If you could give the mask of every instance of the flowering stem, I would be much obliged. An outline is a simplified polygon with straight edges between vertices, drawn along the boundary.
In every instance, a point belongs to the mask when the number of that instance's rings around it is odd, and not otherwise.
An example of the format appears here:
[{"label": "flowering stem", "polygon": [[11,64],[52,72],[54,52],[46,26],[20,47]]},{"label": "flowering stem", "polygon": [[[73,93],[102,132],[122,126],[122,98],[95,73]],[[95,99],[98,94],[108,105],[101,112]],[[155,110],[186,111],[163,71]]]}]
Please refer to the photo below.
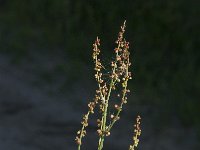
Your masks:
[{"label": "flowering stem", "polygon": [[[123,107],[124,101],[127,91],[128,82],[129,78],[127,78],[124,82],[124,88],[122,94],[122,101],[119,107],[115,116],[115,120],[114,118],[108,127],[107,131],[110,132],[111,129],[115,123],[118,119]],[[127,65],[126,70],[126,76],[128,76],[128,74],[129,70],[128,72],[129,67]],[[129,59],[127,60],[128,62],[129,65]]]},{"label": "flowering stem", "polygon": [[[102,124],[101,128],[103,132],[106,131],[106,125],[107,115],[108,105],[112,89],[113,86],[115,82],[112,78],[110,85],[107,98],[105,102],[104,109],[102,117]],[[105,136],[103,133],[100,137],[99,142],[98,150],[102,150],[103,149],[103,145]],[[115,69],[115,67],[113,70],[114,73]]]},{"label": "flowering stem", "polygon": [[[116,118],[119,118],[120,112],[121,114],[122,108],[124,103],[121,103],[119,108],[118,109],[118,110],[115,116],[116,119],[113,119],[111,123],[108,127],[107,131],[110,132],[111,129],[115,123],[118,119]],[[124,98],[126,94],[126,92],[123,92],[122,100]],[[124,91],[126,91],[127,87],[127,80],[126,83],[126,87],[125,85]]]},{"label": "flowering stem", "polygon": [[[105,69],[101,62],[99,57],[100,51],[99,47],[100,45],[100,40],[98,36],[93,45],[93,55],[92,55],[95,65],[94,70],[96,71],[95,78],[99,87],[96,91],[95,97],[93,102],[89,102],[88,107],[88,112],[83,116],[82,127],[77,133],[76,139],[75,139],[78,145],[78,150],[81,150],[82,138],[86,136],[86,128],[88,125],[88,121],[90,114],[93,114],[96,105],[99,105],[99,109],[101,114],[101,119],[97,119],[97,125],[99,128],[97,131],[99,135],[98,150],[102,150],[103,149],[105,137],[110,135],[110,131],[113,126],[118,119],[119,121],[120,114],[122,110],[124,104],[127,103],[127,93],[131,91],[127,88],[129,79],[131,79],[131,72],[129,72],[129,68],[131,64],[129,61],[129,54],[130,56],[129,47],[129,43],[123,37],[125,30],[126,24],[125,26],[126,21],[125,21],[118,35],[118,38],[115,43],[119,45],[114,49],[116,55],[115,56],[115,60],[111,62],[111,72],[108,74],[110,75],[107,79],[109,80],[109,84],[107,87],[107,81],[104,77],[105,74],[102,73],[102,69]],[[107,120],[108,118],[108,108],[112,90],[116,90],[116,85],[121,83],[122,87],[121,86],[122,91],[116,95],[120,97],[121,101],[119,105],[115,104],[114,106],[116,109],[116,113],[110,116],[111,119],[109,125]],[[138,115],[136,126],[135,124],[136,129],[134,131],[133,142],[131,146],[130,144],[129,150],[134,150],[135,147],[137,147],[139,141],[138,137],[140,136],[141,132],[139,124],[141,119]]]},{"label": "flowering stem", "polygon": [[[84,135],[85,128],[87,125],[83,123],[83,125],[80,132],[80,136],[77,140],[78,146],[78,150],[82,149],[81,148],[82,142],[82,138]],[[85,116],[86,119],[88,119],[89,114],[90,116],[90,111],[88,111],[88,112]]]}]

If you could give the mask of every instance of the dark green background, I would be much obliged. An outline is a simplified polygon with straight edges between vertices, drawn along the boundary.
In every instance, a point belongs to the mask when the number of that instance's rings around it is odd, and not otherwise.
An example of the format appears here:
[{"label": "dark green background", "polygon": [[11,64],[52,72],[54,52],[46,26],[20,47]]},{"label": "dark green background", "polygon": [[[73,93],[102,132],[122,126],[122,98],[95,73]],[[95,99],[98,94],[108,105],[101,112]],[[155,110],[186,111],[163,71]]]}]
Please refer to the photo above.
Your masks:
[{"label": "dark green background", "polygon": [[[70,64],[61,64],[58,68],[60,74],[69,74],[64,67],[71,67],[69,79],[77,80],[81,85],[81,81],[78,75],[78,69],[85,65],[92,71],[89,74],[88,80],[92,79],[93,65],[91,60],[92,44],[97,35],[101,38],[103,57],[107,62],[112,53],[119,28],[125,19],[127,20],[126,38],[131,44],[132,70],[134,75],[134,79],[131,83],[131,88],[138,101],[130,101],[130,105],[151,105],[154,109],[161,110],[160,118],[165,118],[175,117],[181,120],[184,126],[200,126],[200,103],[199,99],[200,85],[200,55],[199,48],[200,23],[199,18],[200,10],[199,8],[200,4],[198,0],[170,0],[166,1],[158,0],[128,0],[124,1],[104,0],[27,0],[11,0],[13,1],[0,0],[0,52],[12,57],[12,63],[16,65],[22,63],[23,61],[32,57],[32,52],[35,51],[44,55],[51,56],[56,53],[61,53],[70,58]],[[43,78],[51,81],[53,75],[46,73]],[[68,79],[65,84],[67,84],[61,88],[64,92],[68,85]]]}]

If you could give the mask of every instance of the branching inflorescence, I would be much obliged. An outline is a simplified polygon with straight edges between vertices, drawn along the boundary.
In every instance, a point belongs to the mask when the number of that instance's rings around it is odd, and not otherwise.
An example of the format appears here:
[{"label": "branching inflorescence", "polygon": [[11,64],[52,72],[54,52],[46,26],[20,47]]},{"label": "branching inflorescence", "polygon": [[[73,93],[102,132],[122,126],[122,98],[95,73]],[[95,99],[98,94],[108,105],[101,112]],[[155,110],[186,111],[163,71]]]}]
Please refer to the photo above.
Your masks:
[{"label": "branching inflorescence", "polygon": [[[86,134],[86,128],[88,125],[88,119],[90,115],[94,113],[94,110],[97,104],[98,105],[101,118],[97,119],[97,125],[98,127],[97,132],[99,136],[98,150],[102,150],[104,142],[105,137],[110,135],[111,130],[116,121],[120,119],[120,114],[122,110],[123,105],[127,103],[127,94],[131,91],[127,88],[128,84],[128,80],[132,79],[129,69],[131,65],[129,58],[130,54],[129,49],[129,42],[125,41],[124,35],[126,24],[126,20],[121,27],[121,29],[118,35],[118,39],[116,41],[117,46],[114,50],[115,56],[114,60],[110,63],[111,70],[109,73],[109,77],[105,79],[102,69],[106,68],[103,66],[99,57],[100,51],[100,39],[97,37],[93,45],[93,53],[92,57],[95,65],[94,69],[96,73],[95,74],[95,78],[98,85],[93,101],[88,103],[88,112],[83,117],[83,121],[81,122],[82,126],[81,130],[77,131],[76,141],[78,145],[78,150],[82,149],[81,148],[83,138]],[[120,88],[119,93],[117,93],[117,99],[119,99],[119,104],[115,104],[114,107],[116,111],[113,115],[108,116],[108,112],[109,102],[111,98],[112,91],[117,90],[115,89]],[[140,117],[139,117],[135,126],[135,134],[133,138],[134,144],[130,146],[129,150],[134,150],[134,147],[136,147],[138,142],[138,137],[141,133],[140,126],[139,128],[140,122]]]}]

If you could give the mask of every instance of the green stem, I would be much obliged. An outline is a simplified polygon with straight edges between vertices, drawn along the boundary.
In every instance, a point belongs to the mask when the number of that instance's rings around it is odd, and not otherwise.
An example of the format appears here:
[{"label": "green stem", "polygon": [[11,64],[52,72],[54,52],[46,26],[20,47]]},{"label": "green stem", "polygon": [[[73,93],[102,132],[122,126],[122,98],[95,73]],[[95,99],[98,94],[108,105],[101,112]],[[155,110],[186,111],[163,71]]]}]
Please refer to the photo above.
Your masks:
[{"label": "green stem", "polygon": [[[115,116],[117,118],[118,118],[122,110],[123,104],[125,103],[121,103],[119,108]],[[109,133],[111,129],[117,120],[115,119],[114,119],[109,126],[107,130]],[[126,93],[127,92],[123,92],[122,99],[124,99],[126,94]],[[128,90],[127,89],[127,80],[125,84],[126,84],[126,85],[124,89],[124,91]]]},{"label": "green stem", "polygon": [[[104,131],[106,130],[106,122],[107,116],[108,104],[110,97],[113,85],[114,85],[114,81],[112,78],[110,85],[108,94],[107,98],[105,102],[104,110],[102,118],[102,123],[101,130]],[[103,149],[103,145],[105,136],[103,133],[100,137],[99,142],[98,150],[102,150]],[[113,71],[114,73],[115,69],[115,67]]]},{"label": "green stem", "polygon": [[[106,128],[106,122],[107,114],[108,104],[110,97],[113,85],[115,84],[116,80],[115,80],[112,78],[111,80],[109,89],[107,98],[105,98],[106,96],[104,97],[105,99],[104,111],[103,112],[102,118],[101,122],[102,120],[101,131],[102,131],[104,132]],[[99,141],[98,150],[102,150],[103,149],[103,145],[105,136],[104,134],[106,133],[104,133],[100,136]],[[115,73],[117,60],[115,61],[115,65],[112,71],[112,73]],[[117,51],[116,57],[117,59],[118,53]],[[118,43],[118,50],[120,46]]]}]

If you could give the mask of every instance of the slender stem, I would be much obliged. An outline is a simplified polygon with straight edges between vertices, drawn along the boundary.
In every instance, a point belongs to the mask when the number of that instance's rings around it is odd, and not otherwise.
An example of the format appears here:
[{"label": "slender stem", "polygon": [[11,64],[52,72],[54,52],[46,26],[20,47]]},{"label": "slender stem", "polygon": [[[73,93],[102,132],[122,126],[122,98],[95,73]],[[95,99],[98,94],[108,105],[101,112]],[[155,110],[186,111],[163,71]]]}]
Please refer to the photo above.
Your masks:
[{"label": "slender stem", "polygon": [[[112,78],[111,80],[109,89],[107,97],[105,100],[105,104],[103,110],[104,108],[104,111],[102,117],[101,131],[102,131],[104,132],[106,128],[106,124],[107,112],[109,101],[113,85],[115,84],[116,80],[115,80]],[[102,134],[99,139],[99,141],[98,150],[102,150],[103,149],[103,145],[105,136],[106,135]],[[116,67],[117,63],[118,51],[116,54],[116,58],[114,68],[113,66],[112,74],[114,74],[117,66]],[[119,43],[117,49],[119,49],[120,45]]]},{"label": "slender stem", "polygon": [[[80,138],[80,144],[78,146],[78,150],[82,149],[81,148],[82,141],[84,129],[85,129],[85,128],[84,124],[81,129]],[[103,100],[106,98],[102,95],[104,94],[101,92],[101,87],[98,81],[98,86],[100,93],[101,99]],[[90,111],[88,111],[88,113],[86,115],[88,118],[90,114]],[[99,79],[100,81],[99,76],[97,80],[99,81]]]},{"label": "slender stem", "polygon": [[[112,89],[113,86],[115,82],[113,78],[112,78],[109,89],[107,97],[105,101],[104,109],[102,117],[102,122],[101,129],[103,132],[106,131],[106,127],[107,113],[109,101]],[[103,133],[100,137],[99,141],[98,150],[102,150],[103,149],[103,145],[105,136]],[[113,70],[114,73],[116,68],[116,67],[114,67]]]},{"label": "slender stem", "polygon": [[[122,100],[125,98],[128,84],[128,79],[126,79],[124,83],[124,89],[122,95]],[[115,116],[117,118],[119,118],[120,113],[121,113],[124,102],[121,102],[120,106]],[[108,127],[107,131],[110,132],[111,129],[117,120],[118,119],[113,119],[113,120]],[[128,72],[129,68],[127,65],[126,72],[126,76],[128,76]],[[129,65],[129,59],[127,60],[128,62]]]},{"label": "slender stem", "polygon": [[[116,81],[117,80],[115,76],[113,78],[112,76],[110,83],[107,98],[105,94],[104,96],[105,100],[104,102],[106,103],[102,103],[103,107],[103,111],[101,121],[101,132],[99,140],[98,150],[102,150],[103,149],[103,145],[106,134],[110,132],[106,132],[108,131],[108,127],[106,126],[107,120],[107,114],[109,103],[109,101],[112,89]],[[111,76],[116,75],[116,73],[115,73],[118,66],[117,65],[118,60],[119,56],[118,51],[121,45],[121,39],[122,41],[125,25],[125,21],[124,24],[121,28],[121,32],[119,34],[118,41],[118,45],[116,54],[116,58],[114,64],[114,66],[112,66],[112,72]]]},{"label": "slender stem", "polygon": [[[80,137],[79,140],[80,138],[80,143],[78,145],[78,150],[82,149],[81,148],[82,142],[82,138],[84,134],[85,133],[83,133],[86,126],[85,127],[84,123],[81,129]],[[87,111],[89,112],[85,115],[88,117],[90,115],[90,111]]]},{"label": "slender stem", "polygon": [[[108,106],[108,102],[111,92],[113,84],[113,78],[111,81],[109,90],[107,99],[106,99],[104,107],[104,111],[102,117],[102,123],[101,130],[104,131],[105,131],[106,125],[107,111]],[[98,150],[102,150],[103,146],[104,139],[105,135],[103,134],[102,134],[99,140],[99,143]]]},{"label": "slender stem", "polygon": [[[121,103],[119,108],[115,116],[117,118],[118,118],[122,110],[123,104],[125,103]],[[117,120],[118,119],[114,119],[109,126],[107,130],[109,133],[111,129]],[[123,92],[122,99],[125,97],[126,92]],[[125,86],[124,91],[126,91],[127,87],[127,86]],[[124,83],[127,85],[127,81]]]}]

